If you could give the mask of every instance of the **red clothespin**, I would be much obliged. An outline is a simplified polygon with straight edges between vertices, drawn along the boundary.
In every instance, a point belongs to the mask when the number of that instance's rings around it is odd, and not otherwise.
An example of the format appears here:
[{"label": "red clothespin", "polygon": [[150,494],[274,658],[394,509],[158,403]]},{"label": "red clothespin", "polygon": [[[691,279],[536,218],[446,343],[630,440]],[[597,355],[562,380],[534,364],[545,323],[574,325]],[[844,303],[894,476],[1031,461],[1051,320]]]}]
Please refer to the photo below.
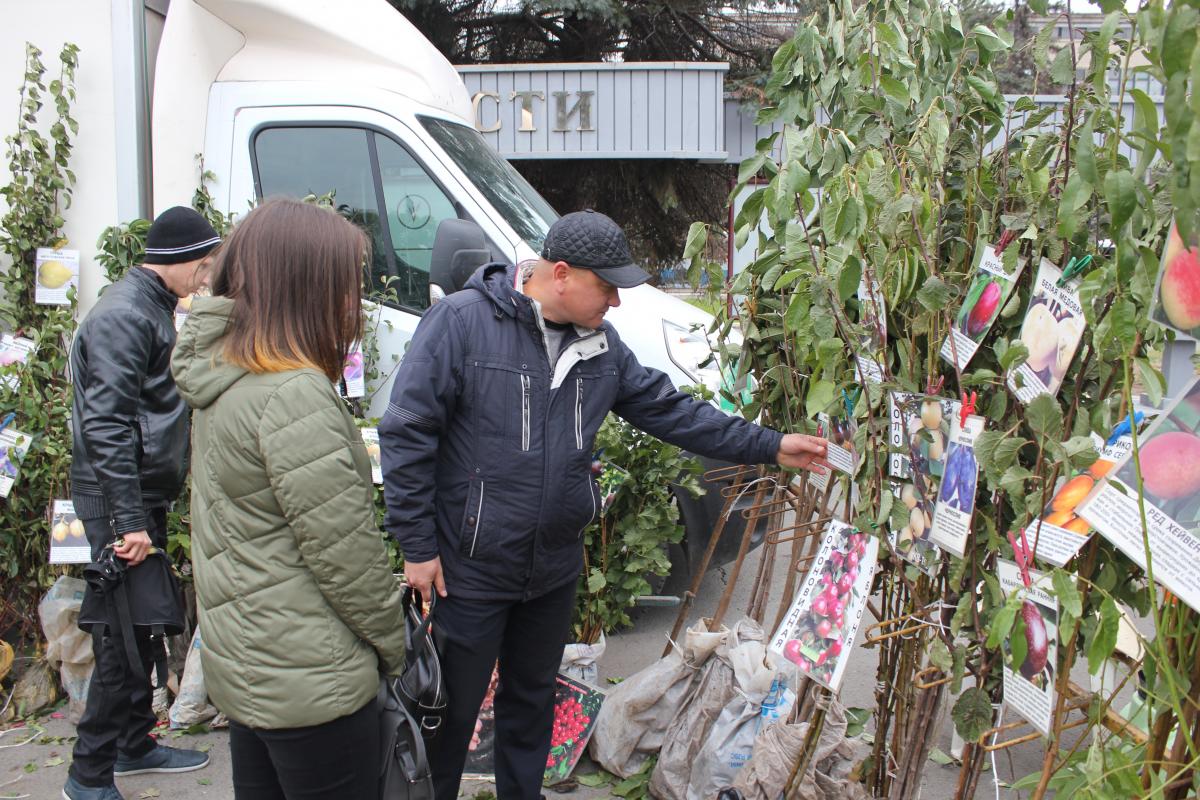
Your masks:
[{"label": "red clothespin", "polygon": [[1001,234],[1001,236],[994,248],[995,255],[1000,256],[1005,249],[1016,239],[1017,235],[1016,231],[1007,229]]},{"label": "red clothespin", "polygon": [[965,427],[967,417],[976,411],[977,392],[972,391],[969,398],[965,390],[962,393],[960,413],[960,428]]},{"label": "red clothespin", "polygon": [[1011,531],[1007,535],[1008,540],[1014,551],[1014,558],[1018,566],[1022,580],[1026,588],[1031,588],[1032,582],[1029,574],[1030,564],[1032,561],[1032,555],[1029,551],[1029,547],[1024,527],[1020,531],[1020,545]]},{"label": "red clothespin", "polygon": [[945,376],[937,376],[936,382],[932,376],[928,379],[926,393],[928,395],[938,395],[944,386]]}]

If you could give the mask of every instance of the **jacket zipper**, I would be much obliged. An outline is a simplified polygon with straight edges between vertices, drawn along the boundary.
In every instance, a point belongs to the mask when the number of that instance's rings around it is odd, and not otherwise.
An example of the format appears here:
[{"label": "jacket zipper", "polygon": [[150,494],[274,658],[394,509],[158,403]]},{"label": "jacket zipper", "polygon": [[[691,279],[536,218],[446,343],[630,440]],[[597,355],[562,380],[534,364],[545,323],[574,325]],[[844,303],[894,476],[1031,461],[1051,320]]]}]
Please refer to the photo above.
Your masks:
[{"label": "jacket zipper", "polygon": [[582,378],[577,378],[576,383],[575,422],[575,437],[577,450],[583,449],[582,428],[582,406],[583,384]]},{"label": "jacket zipper", "polygon": [[475,519],[475,524],[469,556],[474,557],[479,530],[482,519],[481,511],[484,498],[485,482],[480,480],[479,499]]},{"label": "jacket zipper", "polygon": [[522,374],[521,377],[522,401],[521,416],[522,414],[522,426],[521,441],[522,451],[528,451],[530,447],[531,403],[530,376]]}]

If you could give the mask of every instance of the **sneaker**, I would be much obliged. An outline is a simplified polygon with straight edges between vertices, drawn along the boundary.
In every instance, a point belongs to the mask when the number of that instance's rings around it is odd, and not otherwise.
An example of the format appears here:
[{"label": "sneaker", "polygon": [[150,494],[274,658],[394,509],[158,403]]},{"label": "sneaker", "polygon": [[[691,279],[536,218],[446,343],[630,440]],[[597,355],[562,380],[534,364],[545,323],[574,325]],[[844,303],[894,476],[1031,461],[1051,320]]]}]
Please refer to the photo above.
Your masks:
[{"label": "sneaker", "polygon": [[114,784],[104,787],[87,787],[76,781],[72,776],[69,775],[61,793],[64,800],[125,800]]},{"label": "sneaker", "polygon": [[146,755],[136,759],[129,759],[119,756],[114,767],[114,776],[127,776],[148,773],[181,773],[201,769],[209,764],[209,754],[195,750],[174,748],[159,744]]}]

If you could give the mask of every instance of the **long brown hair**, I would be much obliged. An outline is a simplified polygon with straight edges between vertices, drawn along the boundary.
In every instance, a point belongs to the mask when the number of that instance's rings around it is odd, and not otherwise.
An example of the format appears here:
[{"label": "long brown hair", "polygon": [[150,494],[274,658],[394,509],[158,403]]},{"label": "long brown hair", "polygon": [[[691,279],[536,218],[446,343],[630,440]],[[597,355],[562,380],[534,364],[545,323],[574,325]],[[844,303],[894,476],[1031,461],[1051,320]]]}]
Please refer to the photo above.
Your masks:
[{"label": "long brown hair", "polygon": [[271,199],[247,214],[226,240],[216,258],[211,282],[213,294],[233,299],[234,305],[225,339],[224,354],[229,361],[259,374],[312,366],[334,381],[339,380],[350,346],[362,336],[361,296],[364,264],[369,254],[369,241],[362,231],[332,210],[286,198]]}]

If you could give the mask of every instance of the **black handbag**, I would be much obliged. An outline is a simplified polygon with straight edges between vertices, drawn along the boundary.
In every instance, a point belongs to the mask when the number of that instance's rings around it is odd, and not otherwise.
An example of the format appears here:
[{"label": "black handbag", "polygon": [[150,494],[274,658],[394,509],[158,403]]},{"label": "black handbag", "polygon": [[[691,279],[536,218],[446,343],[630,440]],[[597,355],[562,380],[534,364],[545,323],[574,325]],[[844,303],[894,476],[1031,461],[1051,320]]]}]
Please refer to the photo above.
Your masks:
[{"label": "black handbag", "polygon": [[434,800],[434,789],[423,736],[419,726],[406,708],[397,689],[398,680],[386,677],[382,678],[378,699],[381,715],[381,734],[382,752],[380,764],[379,800]]},{"label": "black handbag", "polygon": [[432,739],[439,729],[446,709],[447,698],[433,626],[436,598],[434,593],[427,614],[422,614],[422,602],[420,594],[410,586],[405,586],[403,594],[403,610],[406,628],[406,664],[397,685],[401,700],[409,714],[416,720],[425,739]]}]

